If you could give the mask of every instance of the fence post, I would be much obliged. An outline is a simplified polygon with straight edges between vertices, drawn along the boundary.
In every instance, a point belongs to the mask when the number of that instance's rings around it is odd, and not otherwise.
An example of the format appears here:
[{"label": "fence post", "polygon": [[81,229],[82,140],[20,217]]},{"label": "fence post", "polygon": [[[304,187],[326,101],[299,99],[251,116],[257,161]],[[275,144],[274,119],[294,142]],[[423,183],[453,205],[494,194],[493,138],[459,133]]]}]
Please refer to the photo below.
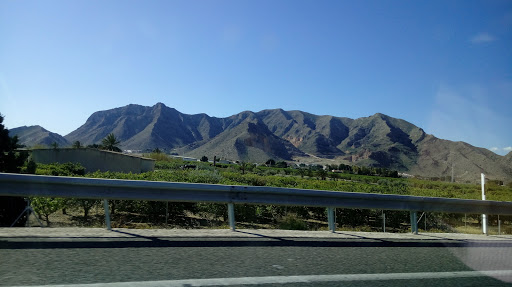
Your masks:
[{"label": "fence post", "polygon": [[384,211],[382,211],[383,228],[383,232],[386,232],[386,217]]},{"label": "fence post", "polygon": [[482,217],[482,224],[483,234],[488,235],[488,221],[487,214],[483,214],[481,215]]},{"label": "fence post", "polygon": [[168,226],[169,209],[169,203],[170,202],[166,201],[166,207],[165,222],[166,226]]},{"label": "fence post", "polygon": [[410,211],[411,228],[411,232],[415,234],[418,234],[417,219],[417,211]]},{"label": "fence post", "polygon": [[110,214],[108,201],[109,200],[105,199],[103,201],[105,213],[105,222],[107,230],[111,230],[111,225]]},{"label": "fence post", "polygon": [[498,235],[501,235],[501,222],[499,214],[498,217]]},{"label": "fence post", "polygon": [[228,203],[228,214],[229,224],[232,231],[235,231],[235,221],[234,208],[234,204],[232,203]]},{"label": "fence post", "polygon": [[327,209],[328,213],[328,227],[330,231],[334,233],[335,231],[335,214],[334,210],[336,210],[332,207],[328,207]]},{"label": "fence post", "polygon": [[465,225],[465,230],[467,233],[467,214],[465,213],[464,221]]}]

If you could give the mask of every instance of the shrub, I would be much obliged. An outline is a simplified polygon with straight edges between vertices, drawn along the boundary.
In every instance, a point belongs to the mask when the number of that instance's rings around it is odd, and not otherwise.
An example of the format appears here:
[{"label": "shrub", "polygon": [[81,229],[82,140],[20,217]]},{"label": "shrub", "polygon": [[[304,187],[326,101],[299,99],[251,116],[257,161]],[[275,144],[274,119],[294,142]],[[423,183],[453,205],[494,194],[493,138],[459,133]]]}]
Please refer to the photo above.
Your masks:
[{"label": "shrub", "polygon": [[58,163],[46,164],[37,164],[36,174],[42,175],[65,176],[81,176],[85,175],[85,168],[78,163],[72,163],[68,162],[63,164]]},{"label": "shrub", "polygon": [[290,230],[307,230],[308,226],[306,222],[297,216],[297,214],[289,213],[288,214],[284,216],[278,220],[278,227],[279,229]]},{"label": "shrub", "polygon": [[31,200],[31,205],[36,213],[43,216],[48,226],[50,225],[49,216],[54,213],[60,209],[65,207],[65,200],[62,198],[37,197],[32,197]]}]

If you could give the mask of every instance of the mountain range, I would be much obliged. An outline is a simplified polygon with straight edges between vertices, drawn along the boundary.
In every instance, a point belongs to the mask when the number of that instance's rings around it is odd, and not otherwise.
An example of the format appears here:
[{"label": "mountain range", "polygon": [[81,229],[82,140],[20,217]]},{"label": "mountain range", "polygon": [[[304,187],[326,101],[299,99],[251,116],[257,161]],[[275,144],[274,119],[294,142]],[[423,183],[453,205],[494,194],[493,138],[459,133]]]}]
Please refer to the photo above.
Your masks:
[{"label": "mountain range", "polygon": [[58,146],[67,146],[71,144],[62,136],[56,133],[53,133],[47,130],[40,126],[36,125],[37,126],[25,126],[14,128],[9,130],[9,135],[14,137],[14,135],[18,136],[19,144],[31,147],[40,146],[50,146],[54,143],[57,143]]},{"label": "mountain range", "polygon": [[464,142],[456,142],[440,139],[426,133],[420,128],[406,121],[378,113],[369,117],[354,119],[324,115],[316,115],[301,111],[285,111],[281,109],[273,109],[256,112],[247,111],[225,118],[211,117],[205,114],[187,115],[160,103],[150,107],[132,104],[126,106],[93,113],[83,125],[64,137],[37,126],[10,129],[10,135],[18,135],[22,144],[33,146],[37,144],[46,145],[56,142],[63,147],[79,140],[82,145],[99,143],[111,132],[121,141],[120,147],[125,150],[152,150],[156,148],[181,155],[199,158],[204,155],[210,158],[216,156],[223,159],[256,162],[263,162],[269,159],[292,161],[305,163],[336,164],[341,163],[390,168],[410,174],[431,177],[439,177],[450,176],[453,170],[455,177],[458,181],[478,181],[481,171],[494,179],[512,181],[512,152],[503,157],[483,148],[475,147]]}]

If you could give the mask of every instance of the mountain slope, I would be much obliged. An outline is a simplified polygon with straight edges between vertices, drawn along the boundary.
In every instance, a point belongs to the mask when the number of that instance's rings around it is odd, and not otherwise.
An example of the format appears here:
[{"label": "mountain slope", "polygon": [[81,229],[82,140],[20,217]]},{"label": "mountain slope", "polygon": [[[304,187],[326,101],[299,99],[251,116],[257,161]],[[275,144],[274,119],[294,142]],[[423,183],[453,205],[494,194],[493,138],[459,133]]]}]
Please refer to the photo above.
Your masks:
[{"label": "mountain slope", "polygon": [[423,130],[405,121],[392,118],[379,113],[370,117],[355,119],[349,126],[349,131],[348,135],[338,146],[338,148],[351,156],[345,157],[346,160],[374,166],[391,168],[399,170],[407,170],[417,163],[418,151],[418,146],[424,138],[425,134]]},{"label": "mountain slope", "polygon": [[196,115],[185,115],[160,103],[152,107],[146,107],[138,105],[130,105],[123,107],[105,111],[96,112],[79,128],[64,137],[69,141],[80,140],[84,145],[98,143],[110,133],[114,133],[121,142],[122,149],[137,149],[141,150],[157,148],[166,149],[170,149],[213,137],[222,131],[223,120],[210,117],[204,114]]},{"label": "mountain slope", "polygon": [[428,134],[419,146],[418,164],[410,168],[410,173],[421,175],[427,175],[433,177],[438,177],[451,176],[452,168],[456,180],[471,181],[478,177],[479,173],[485,173],[488,177],[503,180],[512,180],[512,165],[505,157],[495,154],[487,149],[475,147],[464,142],[454,142],[437,138]]},{"label": "mountain slope", "polygon": [[65,136],[66,140],[73,142],[79,140],[82,144],[86,145],[98,143],[110,133],[114,133],[118,139],[124,142],[135,135],[144,131],[153,120],[147,108],[139,105],[129,105],[124,107],[112,109],[107,111],[101,111],[93,113],[88,119],[85,124],[80,127],[76,130]]},{"label": "mountain slope", "polygon": [[47,131],[35,128],[31,136],[22,139],[22,143],[29,145],[40,143],[48,145],[55,141],[63,146],[78,140],[84,145],[99,143],[108,133],[114,133],[121,142],[121,149],[144,150],[159,149],[199,158],[204,155],[212,158],[216,156],[231,160],[262,162],[268,159],[337,164],[340,163],[383,167],[428,177],[438,177],[451,176],[452,167],[457,181],[473,181],[478,178],[480,172],[487,173],[489,177],[508,181],[512,179],[512,152],[505,156],[499,156],[485,149],[472,146],[466,143],[439,139],[432,135],[427,134],[420,128],[404,120],[391,117],[378,113],[369,117],[354,119],[324,115],[316,115],[300,111],[285,111],[281,109],[273,109],[257,112],[245,111],[226,118],[215,118],[204,114],[188,115],[159,103],[150,107],[132,105],[94,113],[89,118],[86,123],[60,140],[58,136]]},{"label": "mountain slope", "polygon": [[278,137],[272,133],[262,121],[251,115],[241,122],[233,125],[233,127],[226,130],[214,138],[198,147],[186,152],[187,155],[199,158],[204,155],[210,158],[216,156],[221,158],[245,161],[264,162],[270,158],[278,159],[291,160],[296,156],[305,156],[305,154],[294,146],[289,142]]},{"label": "mountain slope", "polygon": [[504,158],[505,160],[510,161],[511,165],[512,163],[512,151],[508,153]]},{"label": "mountain slope", "polygon": [[37,145],[50,146],[54,143],[58,143],[58,146],[63,147],[69,146],[72,144],[59,134],[53,133],[47,130],[40,126],[36,125],[37,126],[26,126],[15,128],[9,130],[9,136],[18,136],[19,144],[24,145],[28,147],[32,147]]},{"label": "mountain slope", "polygon": [[287,112],[280,109],[275,110],[266,110],[256,113],[274,134],[290,142],[295,146],[305,152],[316,156],[331,157],[345,154],[335,146],[348,135],[348,128],[347,124],[351,120],[344,118],[338,118],[330,116],[318,116],[300,111],[293,111]]}]

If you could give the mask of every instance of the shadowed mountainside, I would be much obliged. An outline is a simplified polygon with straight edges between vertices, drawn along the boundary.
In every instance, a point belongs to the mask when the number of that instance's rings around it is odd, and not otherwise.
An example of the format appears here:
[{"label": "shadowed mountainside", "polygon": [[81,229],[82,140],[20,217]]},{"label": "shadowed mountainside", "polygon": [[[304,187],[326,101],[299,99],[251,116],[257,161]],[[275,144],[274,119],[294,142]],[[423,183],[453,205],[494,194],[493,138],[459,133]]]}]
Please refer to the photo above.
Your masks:
[{"label": "shadowed mountainside", "polygon": [[199,158],[204,155],[216,156],[222,158],[256,162],[264,162],[270,158],[290,160],[297,156],[305,156],[307,155],[289,142],[273,134],[263,122],[253,113],[249,112],[241,116],[246,119],[240,120],[239,116],[233,119],[235,124],[214,138],[197,147],[193,144],[181,150],[188,155]]}]

